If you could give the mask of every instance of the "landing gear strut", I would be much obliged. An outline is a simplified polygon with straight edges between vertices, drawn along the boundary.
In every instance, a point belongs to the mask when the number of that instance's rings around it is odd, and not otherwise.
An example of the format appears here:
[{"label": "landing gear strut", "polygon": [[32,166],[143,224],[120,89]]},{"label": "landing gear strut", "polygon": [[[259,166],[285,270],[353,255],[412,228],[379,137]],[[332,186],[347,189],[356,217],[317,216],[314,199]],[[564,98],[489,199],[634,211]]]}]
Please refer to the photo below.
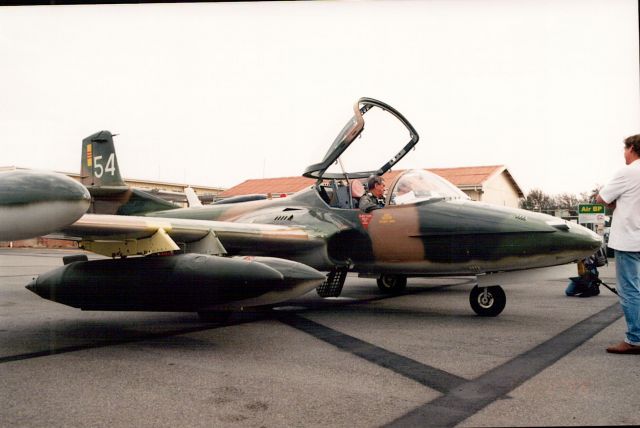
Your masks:
[{"label": "landing gear strut", "polygon": [[506,304],[506,296],[501,286],[478,287],[477,284],[471,291],[469,298],[472,309],[480,316],[494,317],[500,314],[503,310]]},{"label": "landing gear strut", "polygon": [[407,281],[407,277],[402,275],[396,275],[382,274],[377,280],[377,284],[379,289],[383,292],[390,294],[396,294],[400,293],[406,289]]}]

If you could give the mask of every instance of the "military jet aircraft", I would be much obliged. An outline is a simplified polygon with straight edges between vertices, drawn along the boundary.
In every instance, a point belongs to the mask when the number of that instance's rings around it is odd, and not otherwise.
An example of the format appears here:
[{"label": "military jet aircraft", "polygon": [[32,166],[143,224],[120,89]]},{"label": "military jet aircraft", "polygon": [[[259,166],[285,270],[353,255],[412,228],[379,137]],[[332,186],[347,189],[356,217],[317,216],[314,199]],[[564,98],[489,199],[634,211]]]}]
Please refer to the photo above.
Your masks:
[{"label": "military jet aircraft", "polygon": [[[469,297],[473,311],[482,316],[496,316],[505,308],[506,298],[501,287],[486,280],[496,273],[567,264],[592,254],[601,244],[600,237],[586,228],[547,215],[475,202],[446,180],[424,170],[409,170],[399,175],[389,187],[385,207],[366,214],[358,210],[357,205],[362,189],[361,180],[372,175],[382,175],[396,165],[419,141],[418,134],[406,118],[391,106],[375,99],[362,98],[354,105],[354,114],[338,135],[321,162],[307,167],[303,175],[317,180],[314,184],[290,197],[183,208],[158,209],[158,201],[148,198],[142,192],[129,190],[121,180],[111,134],[104,130],[83,140],[82,172],[95,200],[90,211],[110,215],[88,215],[63,231],[67,236],[76,237],[84,248],[113,257],[165,251],[241,256],[275,257],[279,260],[294,261],[328,273],[316,292],[322,297],[339,296],[348,272],[376,278],[380,289],[386,292],[399,293],[406,287],[408,277],[431,276],[476,275],[480,285],[473,288]],[[330,166],[341,162],[341,155],[355,143],[365,128],[365,115],[373,109],[383,112],[402,125],[408,135],[399,152],[377,169],[354,172],[330,172]],[[43,296],[74,295],[62,274],[55,278],[39,280],[47,291]],[[125,268],[117,261],[113,261],[113,272]],[[85,307],[100,307],[99,301]],[[109,287],[106,279],[100,287]],[[151,287],[144,292],[155,293]],[[102,275],[95,271],[92,278]]]},{"label": "military jet aircraft", "polygon": [[44,171],[24,170],[0,172],[0,241],[11,241],[32,238],[53,232],[78,220],[88,209],[90,202],[90,194],[84,186],[72,179],[62,174]]}]

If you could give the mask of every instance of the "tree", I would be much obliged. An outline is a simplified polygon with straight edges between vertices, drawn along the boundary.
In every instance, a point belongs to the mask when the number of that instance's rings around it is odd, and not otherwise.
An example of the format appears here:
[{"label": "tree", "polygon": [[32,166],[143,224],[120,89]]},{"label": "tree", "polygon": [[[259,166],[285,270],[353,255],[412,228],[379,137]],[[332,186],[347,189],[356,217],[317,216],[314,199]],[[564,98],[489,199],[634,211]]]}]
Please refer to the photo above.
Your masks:
[{"label": "tree", "polygon": [[520,200],[520,207],[529,210],[533,211],[542,212],[552,211],[554,208],[554,202],[552,198],[541,190],[539,189],[532,189],[526,196],[525,198]]},{"label": "tree", "polygon": [[558,195],[553,198],[554,202],[555,208],[571,210],[576,209],[577,205],[581,202],[580,198],[574,195],[567,193],[563,193]]},{"label": "tree", "polygon": [[577,215],[576,211],[579,204],[592,202],[599,191],[599,186],[589,192],[583,192],[578,196],[568,193],[564,193],[552,196],[545,193],[539,189],[532,189],[526,196],[520,200],[520,208],[538,212],[544,212],[550,214],[554,214],[556,210],[569,210],[573,215]]}]

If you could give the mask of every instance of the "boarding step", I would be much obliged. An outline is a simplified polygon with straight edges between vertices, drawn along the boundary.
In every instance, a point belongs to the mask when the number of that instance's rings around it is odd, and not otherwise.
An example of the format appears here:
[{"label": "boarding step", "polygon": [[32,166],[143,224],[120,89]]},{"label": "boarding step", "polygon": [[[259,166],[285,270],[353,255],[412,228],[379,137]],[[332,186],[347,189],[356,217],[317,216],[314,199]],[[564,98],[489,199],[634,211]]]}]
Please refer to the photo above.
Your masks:
[{"label": "boarding step", "polygon": [[346,279],[348,268],[336,268],[327,274],[327,278],[320,286],[316,288],[318,295],[322,297],[338,297],[341,293],[344,283]]}]

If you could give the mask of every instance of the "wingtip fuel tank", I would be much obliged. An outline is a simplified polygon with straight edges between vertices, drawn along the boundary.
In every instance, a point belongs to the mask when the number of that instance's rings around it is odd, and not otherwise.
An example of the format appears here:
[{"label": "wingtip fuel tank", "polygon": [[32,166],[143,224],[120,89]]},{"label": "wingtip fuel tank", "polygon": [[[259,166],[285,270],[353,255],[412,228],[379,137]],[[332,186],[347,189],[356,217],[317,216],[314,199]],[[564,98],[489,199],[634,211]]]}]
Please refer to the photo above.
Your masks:
[{"label": "wingtip fuel tank", "polygon": [[292,261],[268,258],[226,258],[193,253],[171,256],[154,256],[114,260],[77,261],[40,275],[25,287],[43,298],[70,306],[88,310],[203,311],[217,309],[271,304],[303,294],[318,286],[324,279],[324,275],[314,269]]},{"label": "wingtip fuel tank", "polygon": [[90,202],[90,196],[88,190],[81,184],[71,178],[59,173],[25,170],[0,172],[0,241],[10,241],[31,238],[48,234],[71,224],[80,218],[88,209]]}]

